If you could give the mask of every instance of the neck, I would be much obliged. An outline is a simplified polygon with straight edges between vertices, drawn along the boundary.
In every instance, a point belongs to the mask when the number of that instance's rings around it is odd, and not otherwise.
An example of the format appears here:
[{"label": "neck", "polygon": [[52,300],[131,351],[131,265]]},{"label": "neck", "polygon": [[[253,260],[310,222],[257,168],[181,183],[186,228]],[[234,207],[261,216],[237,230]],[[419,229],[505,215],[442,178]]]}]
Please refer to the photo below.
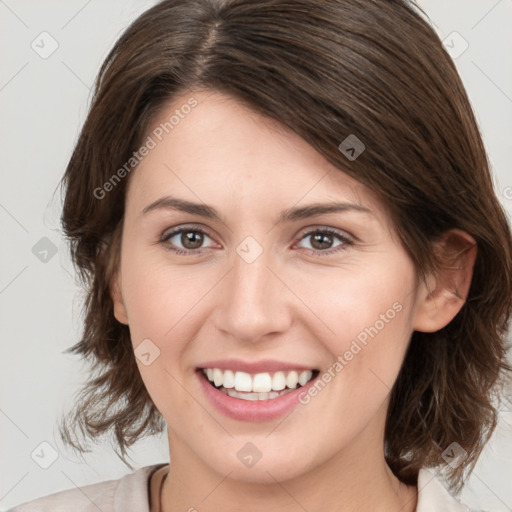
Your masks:
[{"label": "neck", "polygon": [[175,439],[171,445],[172,461],[161,491],[161,512],[191,511],[214,512],[221,510],[231,512],[240,510],[240,504],[244,503],[244,512],[260,512],[264,510],[281,510],[285,512],[304,510],[322,510],[326,512],[347,512],[355,510],[362,512],[382,512],[393,510],[404,512],[415,512],[417,503],[417,487],[404,485],[393,474],[385,462],[383,449],[379,450],[375,443],[364,451],[347,449],[335,455],[323,464],[298,477],[281,482],[265,483],[251,483],[234,480],[215,472],[189,451],[184,443],[176,443]]}]

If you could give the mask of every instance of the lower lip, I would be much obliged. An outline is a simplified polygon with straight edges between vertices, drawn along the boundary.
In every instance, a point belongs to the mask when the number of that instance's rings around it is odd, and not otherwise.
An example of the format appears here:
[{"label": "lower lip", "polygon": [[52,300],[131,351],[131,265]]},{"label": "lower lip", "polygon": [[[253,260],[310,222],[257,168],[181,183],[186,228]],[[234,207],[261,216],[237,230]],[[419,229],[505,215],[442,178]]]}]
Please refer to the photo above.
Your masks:
[{"label": "lower lip", "polygon": [[298,399],[300,394],[307,392],[308,388],[316,381],[316,377],[310,380],[307,384],[276,398],[264,400],[252,401],[231,397],[225,394],[210,384],[202,370],[198,370],[196,373],[206,396],[209,400],[219,411],[227,416],[239,421],[256,422],[260,422],[267,421],[281,417],[291,412],[293,408],[300,404]]}]

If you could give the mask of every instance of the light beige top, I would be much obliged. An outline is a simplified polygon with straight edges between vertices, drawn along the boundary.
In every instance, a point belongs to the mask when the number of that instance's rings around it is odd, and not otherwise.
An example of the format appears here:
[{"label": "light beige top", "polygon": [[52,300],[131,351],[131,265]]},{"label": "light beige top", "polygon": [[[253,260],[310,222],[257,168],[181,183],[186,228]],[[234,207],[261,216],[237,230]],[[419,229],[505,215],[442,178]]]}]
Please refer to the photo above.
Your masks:
[{"label": "light beige top", "polygon": [[[153,473],[168,464],[162,463],[142,468],[117,480],[111,480],[59,492],[27,502],[15,507],[7,512],[99,512],[150,512],[149,505],[149,489],[150,479]],[[416,512],[476,512],[461,503],[448,492],[437,478],[428,469],[420,469],[418,476],[418,499]]]}]

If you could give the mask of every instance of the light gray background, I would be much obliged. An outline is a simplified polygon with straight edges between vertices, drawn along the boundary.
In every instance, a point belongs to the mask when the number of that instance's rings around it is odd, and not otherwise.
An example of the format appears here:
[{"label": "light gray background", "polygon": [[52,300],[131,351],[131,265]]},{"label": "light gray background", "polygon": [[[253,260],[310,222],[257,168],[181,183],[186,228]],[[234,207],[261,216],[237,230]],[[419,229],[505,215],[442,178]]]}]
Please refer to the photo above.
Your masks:
[{"label": "light gray background", "polygon": [[[0,130],[1,154],[0,220],[2,231],[0,277],[1,346],[0,361],[0,511],[22,502],[64,489],[119,477],[130,472],[105,443],[81,461],[59,441],[55,424],[58,415],[72,405],[73,396],[86,374],[77,358],[63,355],[63,351],[77,341],[80,331],[81,294],[73,278],[74,273],[59,226],[60,200],[54,190],[63,173],[88,107],[91,85],[102,61],[118,36],[129,22],[155,2],[130,0],[79,0],[57,1],[0,0]],[[477,114],[496,178],[496,188],[509,215],[512,209],[512,177],[510,167],[512,159],[512,0],[423,0],[419,3],[425,8],[442,40],[456,30],[470,47],[455,60]],[[512,510],[512,413],[509,408],[500,412],[500,424],[461,497],[469,506],[501,512]],[[165,435],[138,443],[132,452],[133,465],[137,467],[169,460]],[[59,45],[52,55],[44,60],[31,46],[33,40],[43,50],[40,33],[46,30]],[[57,253],[46,253],[47,262],[40,260],[52,243]],[[37,465],[51,462],[52,452],[57,458],[47,470]],[[51,48],[49,39],[44,39],[44,49]],[[454,43],[456,50],[462,48],[460,39]]]}]

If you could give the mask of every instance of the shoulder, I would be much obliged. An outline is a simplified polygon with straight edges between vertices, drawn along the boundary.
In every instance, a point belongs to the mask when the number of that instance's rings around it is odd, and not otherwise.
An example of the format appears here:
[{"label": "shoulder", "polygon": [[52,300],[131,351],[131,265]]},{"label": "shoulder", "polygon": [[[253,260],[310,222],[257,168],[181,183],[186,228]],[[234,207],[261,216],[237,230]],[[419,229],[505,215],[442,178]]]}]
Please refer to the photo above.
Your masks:
[{"label": "shoulder", "polygon": [[469,508],[450,493],[432,471],[424,468],[419,470],[417,483],[418,491],[418,499],[416,512],[431,512],[435,510],[437,512],[479,512]]},{"label": "shoulder", "polygon": [[144,512],[149,511],[148,481],[153,472],[166,464],[158,464],[144,467],[119,479],[105,481],[62,491],[29,501],[12,508],[7,512],[97,512],[99,508],[103,512],[131,511]]}]

